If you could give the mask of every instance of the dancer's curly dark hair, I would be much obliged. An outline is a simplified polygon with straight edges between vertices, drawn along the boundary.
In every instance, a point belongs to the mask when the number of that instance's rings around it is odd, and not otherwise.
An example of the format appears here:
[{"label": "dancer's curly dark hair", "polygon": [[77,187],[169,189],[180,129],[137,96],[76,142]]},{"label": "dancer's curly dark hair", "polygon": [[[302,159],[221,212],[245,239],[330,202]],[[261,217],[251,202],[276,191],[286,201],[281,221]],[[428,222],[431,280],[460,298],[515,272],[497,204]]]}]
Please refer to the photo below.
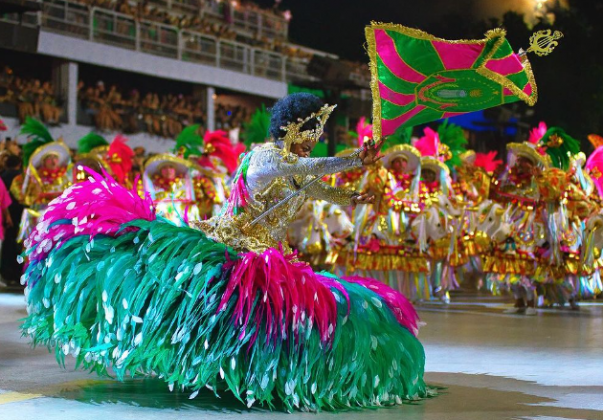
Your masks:
[{"label": "dancer's curly dark hair", "polygon": [[[279,100],[271,109],[270,133],[275,142],[283,138],[286,133],[281,128],[291,122],[297,121],[299,118],[304,119],[313,113],[319,111],[323,105],[323,101],[315,95],[307,93],[293,93]],[[302,131],[313,129],[317,126],[317,120],[310,120],[302,127]]]}]

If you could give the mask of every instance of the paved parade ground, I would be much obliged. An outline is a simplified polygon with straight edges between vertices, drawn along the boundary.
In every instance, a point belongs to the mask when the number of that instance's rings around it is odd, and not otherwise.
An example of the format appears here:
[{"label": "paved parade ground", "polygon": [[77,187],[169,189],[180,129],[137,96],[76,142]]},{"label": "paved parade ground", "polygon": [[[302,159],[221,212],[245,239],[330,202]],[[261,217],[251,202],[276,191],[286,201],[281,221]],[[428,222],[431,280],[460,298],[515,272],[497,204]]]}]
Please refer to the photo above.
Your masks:
[{"label": "paved parade ground", "polygon": [[162,380],[138,379],[123,383],[58,366],[53,355],[44,348],[31,349],[26,339],[21,338],[18,329],[19,321],[26,313],[22,294],[0,294],[0,420],[47,420],[196,419],[323,419],[431,419],[435,420],[560,419],[603,419],[603,303],[583,303],[580,311],[544,309],[535,317],[502,314],[509,306],[505,300],[488,296],[453,296],[453,303],[446,307],[439,304],[423,304],[418,308],[424,325],[419,337],[425,346],[427,356],[426,379],[429,384],[445,388],[437,398],[399,407],[334,414],[285,413],[257,408],[248,410],[228,394],[217,400],[209,391],[189,400],[190,393],[170,392]]}]

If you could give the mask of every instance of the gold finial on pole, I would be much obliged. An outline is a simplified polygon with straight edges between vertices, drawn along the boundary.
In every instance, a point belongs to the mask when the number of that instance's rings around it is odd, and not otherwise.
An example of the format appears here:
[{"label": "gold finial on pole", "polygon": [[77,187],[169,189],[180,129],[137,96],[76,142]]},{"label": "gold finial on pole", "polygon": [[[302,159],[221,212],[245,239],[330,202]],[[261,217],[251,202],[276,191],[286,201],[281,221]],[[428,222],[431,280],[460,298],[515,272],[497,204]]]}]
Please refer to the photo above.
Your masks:
[{"label": "gold finial on pole", "polygon": [[545,56],[550,54],[558,44],[557,40],[563,37],[563,33],[559,31],[554,31],[547,29],[548,30],[543,30],[533,33],[529,41],[530,45],[526,52],[532,52],[539,56]]}]

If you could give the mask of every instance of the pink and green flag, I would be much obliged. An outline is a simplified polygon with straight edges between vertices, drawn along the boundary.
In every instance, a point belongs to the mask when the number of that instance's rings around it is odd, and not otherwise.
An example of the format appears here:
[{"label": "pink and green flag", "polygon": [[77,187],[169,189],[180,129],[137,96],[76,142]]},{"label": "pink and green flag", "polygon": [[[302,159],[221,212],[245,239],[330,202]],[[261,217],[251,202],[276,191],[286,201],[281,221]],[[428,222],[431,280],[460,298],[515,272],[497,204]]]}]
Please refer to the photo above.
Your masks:
[{"label": "pink and green flag", "polygon": [[505,37],[506,33],[503,29],[490,30],[482,40],[461,40],[451,41],[438,38],[419,30],[398,25],[373,23],[366,30],[372,77],[371,86],[373,97],[373,129],[375,138],[387,137],[400,128],[412,126],[521,100],[533,106],[537,99],[537,90],[530,64],[525,57],[520,58],[513,50]]}]

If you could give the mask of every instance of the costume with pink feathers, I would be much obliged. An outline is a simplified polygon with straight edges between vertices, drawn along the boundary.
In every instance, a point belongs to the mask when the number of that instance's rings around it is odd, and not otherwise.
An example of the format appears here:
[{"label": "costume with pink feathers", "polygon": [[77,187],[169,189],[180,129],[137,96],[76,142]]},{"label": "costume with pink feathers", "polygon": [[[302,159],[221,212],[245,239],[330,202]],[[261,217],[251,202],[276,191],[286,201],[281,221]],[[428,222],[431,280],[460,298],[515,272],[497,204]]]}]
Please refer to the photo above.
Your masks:
[{"label": "costume with pink feathers", "polygon": [[417,313],[403,295],[374,279],[336,276],[312,270],[309,265],[298,261],[286,243],[286,229],[309,196],[341,205],[350,205],[355,192],[316,183],[252,227],[252,221],[268,208],[316,175],[326,175],[358,167],[362,162],[357,158],[298,158],[271,142],[246,154],[234,175],[231,195],[218,216],[195,224],[196,229],[181,227],[157,217],[151,196],[139,197],[136,190],[128,190],[109,177],[96,174],[89,180],[74,186],[53,202],[26,244],[28,263],[23,279],[27,286],[28,315],[21,329],[36,344],[54,347],[61,362],[68,353],[76,357],[77,365],[104,375],[109,368],[120,379],[133,374],[154,374],[175,387],[189,390],[193,399],[202,388],[208,388],[218,395],[228,390],[249,407],[257,403],[272,408],[276,399],[285,410],[332,410],[397,404],[426,397],[430,393],[423,380],[425,356],[417,337]]}]

